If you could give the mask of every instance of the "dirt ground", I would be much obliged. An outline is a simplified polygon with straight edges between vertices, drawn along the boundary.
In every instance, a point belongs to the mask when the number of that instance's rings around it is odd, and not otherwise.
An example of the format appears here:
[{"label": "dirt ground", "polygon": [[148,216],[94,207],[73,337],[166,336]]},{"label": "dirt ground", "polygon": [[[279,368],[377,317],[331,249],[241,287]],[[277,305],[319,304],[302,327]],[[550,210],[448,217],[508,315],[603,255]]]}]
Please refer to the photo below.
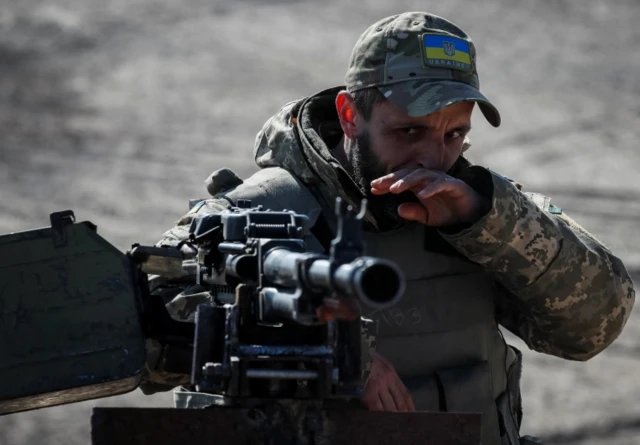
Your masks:
[{"label": "dirt ground", "polygon": [[[640,181],[636,180],[640,163],[640,74],[640,4],[635,0],[511,0],[426,2],[369,0],[354,1],[164,0],[4,0],[0,6],[0,233],[45,226],[52,211],[73,208],[79,220],[96,222],[100,233],[124,251],[134,242],[153,243],[187,208],[187,199],[207,196],[203,182],[210,172],[225,165],[243,176],[253,172],[252,151],[254,138],[262,123],[284,103],[341,83],[351,49],[359,33],[379,18],[406,10],[427,10],[450,18],[469,32],[476,42],[482,88],[503,113],[503,126],[496,131],[480,118],[474,120],[470,158],[524,184],[528,190],[545,193],[621,257],[635,278],[640,278],[640,243],[635,230],[640,213]],[[523,386],[525,413],[523,432],[543,436],[551,444],[640,444],[639,322],[636,310],[620,339],[605,352],[586,363],[574,363],[526,351]],[[77,445],[89,443],[89,423],[92,406],[170,406],[172,394],[145,397],[139,391],[123,396],[0,417],[0,445]],[[523,350],[527,346],[510,337]]]}]

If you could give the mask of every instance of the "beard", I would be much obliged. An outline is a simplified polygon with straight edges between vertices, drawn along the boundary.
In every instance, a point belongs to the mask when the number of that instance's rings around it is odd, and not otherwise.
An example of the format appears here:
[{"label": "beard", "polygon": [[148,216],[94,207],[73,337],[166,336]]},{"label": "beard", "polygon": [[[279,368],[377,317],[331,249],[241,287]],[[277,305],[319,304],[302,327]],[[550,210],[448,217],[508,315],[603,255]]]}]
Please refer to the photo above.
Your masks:
[{"label": "beard", "polygon": [[373,195],[371,192],[371,182],[387,174],[386,170],[381,164],[375,153],[371,150],[370,137],[368,131],[356,136],[355,141],[356,145],[353,151],[352,163],[353,169],[353,178],[355,182],[367,199],[368,203],[368,209],[374,217],[377,223],[379,232],[394,229],[403,225],[407,221],[399,216],[397,210],[400,204],[411,202],[419,202],[416,196],[410,191],[406,191],[399,194],[388,193],[383,195]]}]

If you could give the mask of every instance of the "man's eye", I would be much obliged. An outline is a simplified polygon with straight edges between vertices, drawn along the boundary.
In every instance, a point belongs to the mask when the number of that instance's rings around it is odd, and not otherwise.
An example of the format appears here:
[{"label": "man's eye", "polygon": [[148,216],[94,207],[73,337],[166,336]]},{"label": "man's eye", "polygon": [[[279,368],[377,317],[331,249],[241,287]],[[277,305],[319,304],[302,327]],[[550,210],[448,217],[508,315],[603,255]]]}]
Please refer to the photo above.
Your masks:
[{"label": "man's eye", "polygon": [[410,135],[415,134],[419,131],[419,128],[417,127],[404,127],[400,129],[400,132],[406,135]]},{"label": "man's eye", "polygon": [[446,134],[447,138],[450,139],[454,139],[459,138],[464,136],[463,132],[459,130],[455,130]]}]

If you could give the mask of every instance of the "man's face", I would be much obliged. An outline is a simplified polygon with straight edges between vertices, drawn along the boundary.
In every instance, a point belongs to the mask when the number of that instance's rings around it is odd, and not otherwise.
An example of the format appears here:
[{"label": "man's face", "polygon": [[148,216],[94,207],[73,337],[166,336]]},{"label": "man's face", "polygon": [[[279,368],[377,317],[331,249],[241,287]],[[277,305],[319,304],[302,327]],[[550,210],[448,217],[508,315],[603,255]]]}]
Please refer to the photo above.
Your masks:
[{"label": "man's face", "polygon": [[471,127],[472,102],[462,102],[453,104],[427,116],[411,117],[390,103],[386,101],[374,107],[370,120],[365,122],[361,115],[354,118],[355,136],[355,145],[352,155],[352,161],[355,181],[367,195],[371,209],[386,228],[397,226],[401,220],[397,213],[397,206],[404,202],[417,201],[411,192],[396,195],[390,194],[375,196],[370,193],[370,182],[389,173],[404,169],[425,169],[446,172],[451,168],[462,153],[464,140]]}]

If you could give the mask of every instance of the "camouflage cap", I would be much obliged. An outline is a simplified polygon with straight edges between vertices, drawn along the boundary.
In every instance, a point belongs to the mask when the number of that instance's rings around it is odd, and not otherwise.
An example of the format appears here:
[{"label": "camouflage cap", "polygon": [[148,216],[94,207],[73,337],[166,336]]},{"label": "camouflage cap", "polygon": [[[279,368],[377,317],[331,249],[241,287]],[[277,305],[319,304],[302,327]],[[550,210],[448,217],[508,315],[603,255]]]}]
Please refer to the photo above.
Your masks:
[{"label": "camouflage cap", "polygon": [[446,19],[423,12],[407,12],[380,20],[367,29],[359,38],[352,52],[345,82],[349,92],[376,86],[389,101],[412,116],[424,116],[456,102],[475,101],[489,122],[496,127],[500,125],[500,114],[493,104],[479,91],[479,82],[476,66],[476,51],[470,37],[461,29]]}]

